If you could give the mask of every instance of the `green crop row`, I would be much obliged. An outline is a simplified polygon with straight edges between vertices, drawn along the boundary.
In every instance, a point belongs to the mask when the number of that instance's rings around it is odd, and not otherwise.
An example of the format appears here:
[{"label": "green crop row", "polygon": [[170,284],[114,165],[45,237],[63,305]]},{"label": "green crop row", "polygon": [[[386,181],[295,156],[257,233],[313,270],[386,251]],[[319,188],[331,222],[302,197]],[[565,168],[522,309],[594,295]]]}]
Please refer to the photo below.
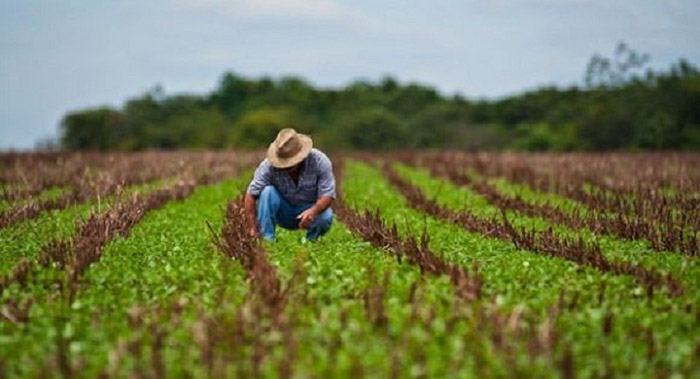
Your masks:
[{"label": "green crop row", "polygon": [[[649,298],[632,277],[602,272],[593,268],[515,248],[511,242],[465,231],[456,225],[418,212],[372,167],[348,161],[341,181],[344,204],[357,212],[378,210],[389,228],[393,222],[404,240],[427,235],[430,251],[448,261],[464,267],[484,282],[480,298],[468,302],[458,296],[449,277],[429,274],[358,237],[337,217],[329,234],[316,243],[301,243],[302,232],[279,231],[277,241],[261,244],[281,279],[283,298],[266,313],[250,286],[258,285],[240,265],[217,249],[212,232],[221,232],[226,203],[237,200],[250,178],[250,173],[220,184],[197,187],[191,196],[148,213],[125,238],[117,237],[105,246],[101,257],[82,275],[77,292],[66,290],[63,270],[47,267],[31,275],[26,287],[10,286],[0,297],[4,311],[27,308],[27,319],[0,322],[0,372],[9,377],[64,376],[243,377],[259,376],[310,377],[450,377],[661,376],[691,376],[699,370],[694,350],[699,347],[697,293],[691,278],[682,276],[689,289],[685,295],[674,299],[661,290]],[[457,210],[467,209],[481,217],[500,217],[500,211],[475,193],[429,176],[425,171],[396,166],[399,172],[444,206]],[[518,227],[554,228],[559,233],[577,233],[508,211],[508,216]],[[67,213],[63,232],[38,234],[36,250],[53,238],[67,239],[74,233],[73,221]],[[676,263],[668,263],[668,271],[683,276]]]},{"label": "green crop row", "polygon": [[[612,365],[615,372],[647,373],[662,370],[689,370],[692,364],[693,351],[698,342],[698,334],[692,332],[697,326],[696,309],[690,305],[697,296],[693,288],[687,298],[672,299],[662,294],[656,294],[651,302],[640,297],[640,289],[631,278],[603,273],[565,261],[516,250],[510,243],[468,233],[449,223],[432,219],[412,210],[401,196],[387,184],[378,170],[360,164],[349,164],[347,178],[362,178],[364,197],[357,203],[369,208],[378,208],[407,234],[414,234],[425,229],[430,233],[432,249],[442,252],[446,257],[469,267],[475,263],[480,265],[486,291],[502,297],[504,301],[515,306],[521,305],[535,312],[542,312],[556,303],[561,292],[577,298],[575,310],[561,314],[556,323],[561,340],[570,342],[575,360],[586,367],[581,373],[599,370],[606,365]],[[417,183],[433,197],[457,210],[465,208],[478,214],[490,214],[484,207],[490,206],[478,197],[473,203],[474,195],[450,187],[448,183],[433,180],[423,172]],[[607,314],[613,319],[614,326],[608,335],[601,325]],[[650,344],[649,340],[653,340],[657,354],[650,360],[645,356]],[[511,215],[512,221],[524,226],[533,225],[532,220],[517,220],[517,215]],[[601,289],[604,285],[606,294],[600,299]],[[650,333],[652,337],[643,337],[641,332]],[[622,357],[636,357],[634,362]]]},{"label": "green crop row", "polygon": [[147,184],[126,188],[121,194],[87,203],[77,204],[64,209],[44,211],[36,218],[20,222],[7,228],[0,229],[0,269],[0,275],[8,275],[13,267],[21,258],[34,259],[45,245],[45,244],[53,239],[58,240],[68,240],[75,232],[76,221],[87,219],[88,215],[94,212],[99,212],[124,198],[137,193],[144,193],[163,186],[169,181],[157,181]]},{"label": "green crop row", "polygon": [[[216,308],[219,297],[239,297],[244,288],[241,272],[212,247],[207,221],[215,227],[221,224],[221,207],[227,199],[240,193],[243,183],[238,180],[212,186],[197,187],[194,194],[183,201],[174,202],[159,210],[152,211],[132,229],[128,238],[116,238],[106,246],[101,259],[89,268],[82,279],[82,286],[73,299],[51,283],[60,281],[64,273],[49,267],[33,276],[26,288],[10,287],[2,297],[3,302],[32,302],[27,322],[3,323],[0,335],[0,351],[8,371],[20,377],[33,376],[45,369],[53,370],[63,351],[58,341],[64,341],[68,351],[69,367],[81,369],[81,375],[96,376],[105,367],[120,341],[128,341],[132,335],[128,314],[162,306],[176,300],[183,304],[199,304],[210,309]],[[178,356],[170,356],[174,363],[178,361]]]},{"label": "green crop row", "polygon": [[[336,222],[330,233],[316,244],[299,244],[300,233],[280,231],[276,242],[265,244],[270,260],[277,266],[287,283],[302,281],[293,291],[296,295],[287,306],[294,339],[302,342],[295,352],[296,361],[293,371],[301,376],[356,376],[385,377],[393,375],[438,377],[483,374],[502,377],[515,369],[524,374],[541,375],[551,368],[544,357],[534,358],[527,352],[528,339],[513,339],[506,351],[495,343],[493,334],[500,333],[498,321],[514,316],[491,299],[467,304],[458,301],[447,277],[422,274],[418,268],[397,260],[354,236],[343,224]],[[355,200],[365,201],[360,189],[367,185],[361,177],[354,180],[349,175],[344,181],[343,189],[350,204]],[[531,323],[521,322],[527,326],[520,331],[524,334],[537,330]],[[521,362],[508,362],[512,357],[519,358]],[[515,319],[514,323],[519,329],[522,323]],[[280,353],[289,351],[279,347]],[[494,355],[493,350],[503,353]],[[380,304],[370,305],[374,300]],[[514,356],[513,351],[522,353]]]},{"label": "green crop row", "polygon": [[[605,256],[612,260],[632,263],[676,277],[688,288],[698,288],[700,284],[700,260],[690,258],[675,252],[655,252],[646,240],[629,241],[615,236],[595,233],[587,229],[573,230],[565,226],[553,223],[545,219],[526,216],[514,210],[508,210],[506,214],[511,222],[518,227],[543,231],[551,228],[560,235],[571,237],[582,237],[585,241],[599,244]],[[397,171],[413,183],[421,186],[428,198],[434,199],[440,204],[456,210],[466,209],[480,217],[500,217],[500,210],[467,187],[459,187],[447,181],[431,177],[427,171],[395,164]],[[567,209],[572,209],[576,206],[555,195],[534,192],[529,188],[500,181],[496,187],[508,196],[520,195],[527,201],[531,201],[537,204],[548,202],[553,205],[560,205]],[[700,294],[691,290],[690,295],[696,296]],[[700,302],[700,298],[695,298],[693,302]],[[469,199],[468,203],[463,199]]]}]

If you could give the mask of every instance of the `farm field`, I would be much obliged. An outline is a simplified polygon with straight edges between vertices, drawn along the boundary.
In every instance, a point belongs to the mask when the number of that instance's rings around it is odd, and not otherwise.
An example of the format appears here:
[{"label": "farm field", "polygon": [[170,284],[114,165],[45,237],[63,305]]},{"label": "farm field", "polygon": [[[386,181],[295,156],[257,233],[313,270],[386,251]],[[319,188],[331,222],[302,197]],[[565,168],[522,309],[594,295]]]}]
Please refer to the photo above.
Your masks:
[{"label": "farm field", "polygon": [[303,233],[280,230],[274,244],[247,237],[241,198],[263,152],[147,152],[143,153],[94,153],[0,154],[0,378],[81,377],[700,377],[700,154],[540,154],[443,152],[357,153],[332,156],[338,189],[332,230],[317,243],[303,243]]}]

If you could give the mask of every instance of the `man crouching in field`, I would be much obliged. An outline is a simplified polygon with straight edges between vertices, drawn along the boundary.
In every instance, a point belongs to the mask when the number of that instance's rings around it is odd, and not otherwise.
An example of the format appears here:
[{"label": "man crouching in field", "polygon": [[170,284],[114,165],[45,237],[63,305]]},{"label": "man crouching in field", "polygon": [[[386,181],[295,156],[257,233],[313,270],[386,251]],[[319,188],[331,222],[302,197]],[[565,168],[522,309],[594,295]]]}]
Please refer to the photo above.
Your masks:
[{"label": "man crouching in field", "polygon": [[[332,219],[332,210],[330,206],[335,196],[335,180],[330,159],[323,152],[313,148],[313,142],[309,136],[297,133],[294,129],[287,128],[280,131],[267,150],[267,158],[260,163],[245,195],[245,208],[249,235],[260,236],[267,240],[274,240],[276,224],[291,230],[302,228],[307,230],[305,239],[313,242],[330,230]],[[256,199],[258,204],[256,213]]]}]

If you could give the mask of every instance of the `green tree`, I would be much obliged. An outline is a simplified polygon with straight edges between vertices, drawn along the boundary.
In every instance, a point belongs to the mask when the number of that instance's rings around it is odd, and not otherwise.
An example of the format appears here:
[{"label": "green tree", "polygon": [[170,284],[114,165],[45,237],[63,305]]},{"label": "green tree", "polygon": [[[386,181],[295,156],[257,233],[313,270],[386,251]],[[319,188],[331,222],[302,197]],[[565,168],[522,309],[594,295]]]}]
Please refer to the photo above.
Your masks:
[{"label": "green tree", "polygon": [[234,73],[229,72],[224,75],[220,81],[218,89],[210,95],[209,102],[230,117],[235,117],[242,112],[246,104],[249,100],[254,90],[254,86],[249,81]]},{"label": "green tree", "polygon": [[196,108],[186,112],[182,112],[171,116],[163,123],[145,126],[151,146],[163,149],[183,148],[188,149],[203,149],[207,148],[220,149],[226,147],[225,138],[232,125],[230,121],[225,118],[217,108]]},{"label": "green tree", "polygon": [[637,78],[645,64],[650,60],[650,56],[645,53],[640,53],[629,47],[623,42],[619,42],[615,50],[613,58],[608,58],[595,54],[590,60],[587,66],[585,78],[586,85],[591,88],[598,87],[619,87]]},{"label": "green tree", "polygon": [[342,122],[338,131],[344,138],[344,146],[354,149],[371,150],[375,150],[398,149],[408,147],[410,142],[410,138],[407,132],[401,125],[400,120],[393,114],[384,108],[376,107],[375,108],[363,109],[355,115],[347,115],[346,119]]},{"label": "green tree", "polygon": [[339,89],[318,89],[299,77],[248,79],[234,73],[223,74],[217,88],[207,96],[187,95],[167,95],[159,85],[142,95],[128,100],[122,109],[96,108],[70,112],[61,121],[61,146],[67,149],[103,149],[138,150],[152,148],[259,148],[268,144],[280,128],[291,126],[314,137],[324,148],[391,149],[416,148],[485,150],[505,148],[533,150],[700,149],[700,74],[697,68],[683,59],[666,70],[642,72],[650,57],[620,43],[610,58],[594,54],[587,67],[584,86],[564,88],[545,87],[496,100],[469,101],[458,96],[444,97],[431,87],[415,83],[403,84],[388,75],[375,82],[361,79]]},{"label": "green tree", "polygon": [[473,130],[474,125],[469,119],[469,106],[452,103],[440,103],[428,107],[413,118],[410,127],[410,142],[408,147],[438,149],[448,149],[463,148],[467,145],[470,138],[470,134]]},{"label": "green tree", "polygon": [[235,123],[229,134],[227,145],[231,147],[254,149],[264,147],[272,141],[280,129],[287,127],[293,127],[302,132],[307,132],[304,128],[299,126],[299,117],[293,109],[282,107],[264,107],[245,112]]},{"label": "green tree", "polygon": [[119,112],[108,107],[101,107],[70,113],[65,116],[60,123],[61,133],[61,145],[64,149],[75,150],[99,150],[103,151],[111,149],[114,145],[124,126],[122,116]]}]

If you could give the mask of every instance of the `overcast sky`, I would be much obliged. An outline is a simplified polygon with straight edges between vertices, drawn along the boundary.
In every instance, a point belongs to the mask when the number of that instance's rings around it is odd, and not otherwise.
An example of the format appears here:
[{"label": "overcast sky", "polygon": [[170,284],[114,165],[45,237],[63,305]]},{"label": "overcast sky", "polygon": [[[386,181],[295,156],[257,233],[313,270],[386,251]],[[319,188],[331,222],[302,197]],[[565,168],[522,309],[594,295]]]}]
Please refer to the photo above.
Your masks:
[{"label": "overcast sky", "polygon": [[186,92],[204,94],[215,88],[222,74],[230,70],[246,77],[297,75],[320,87],[341,87],[357,79],[376,81],[389,74],[403,83],[415,81],[435,87],[446,96],[457,93],[471,99],[500,97],[543,86],[581,84],[588,60],[595,52],[610,57],[619,41],[651,56],[650,67],[665,69],[682,57],[700,66],[700,0],[275,0],[0,0],[0,150],[32,148],[40,138],[56,137],[61,117],[68,111],[103,105],[121,107],[127,99],[141,94],[160,83],[167,94]]}]

